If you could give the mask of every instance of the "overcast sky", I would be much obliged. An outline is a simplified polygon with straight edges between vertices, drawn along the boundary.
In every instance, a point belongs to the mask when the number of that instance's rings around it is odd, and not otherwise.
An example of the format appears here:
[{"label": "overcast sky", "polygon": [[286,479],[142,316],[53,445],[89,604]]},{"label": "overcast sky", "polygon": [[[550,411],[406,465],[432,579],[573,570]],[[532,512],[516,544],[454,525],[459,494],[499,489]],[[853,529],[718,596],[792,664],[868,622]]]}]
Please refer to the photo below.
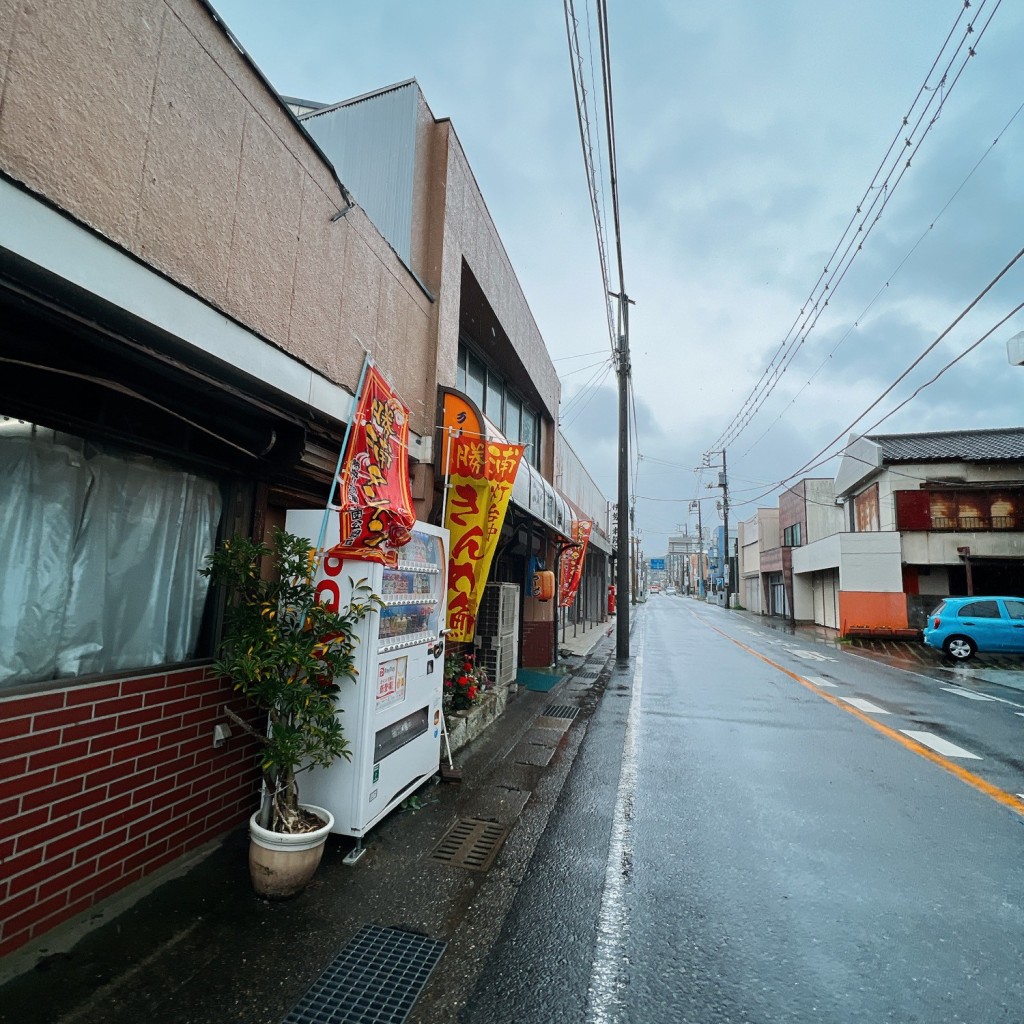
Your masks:
[{"label": "overcast sky", "polygon": [[[697,519],[687,511],[690,499],[704,498],[704,527],[716,521],[712,475],[693,472],[721,441],[778,352],[788,367],[727,446],[733,522],[774,501],[779,483],[792,475],[833,476],[835,461],[805,470],[936,340],[1024,246],[1024,80],[1024,12],[1019,4],[984,0],[887,0],[824,4],[821,0],[719,0],[699,5],[676,0],[608,0],[625,285],[631,298],[630,329],[636,420],[636,520],[647,557],[664,553],[668,534]],[[216,9],[279,93],[332,102],[416,77],[435,116],[451,118],[563,383],[563,428],[606,496],[614,500],[617,402],[595,234],[585,181],[562,5],[552,0],[381,0],[359,4],[341,0],[213,0]],[[1020,426],[1024,371],[1007,363],[1006,341],[1024,328],[1022,311],[877,429],[874,424],[1024,300],[1023,258],[855,429],[876,433]],[[832,253],[859,206],[878,212],[858,238],[862,246],[839,281]],[[897,167],[885,189],[868,189],[894,138],[905,155],[883,165]],[[598,47],[593,8],[575,0],[581,42]],[[975,57],[953,56],[970,19]],[[933,65],[952,32],[939,69],[954,62],[944,85]],[[813,295],[830,300],[814,314],[806,300]],[[826,292],[821,281],[826,264],[833,277]]]}]

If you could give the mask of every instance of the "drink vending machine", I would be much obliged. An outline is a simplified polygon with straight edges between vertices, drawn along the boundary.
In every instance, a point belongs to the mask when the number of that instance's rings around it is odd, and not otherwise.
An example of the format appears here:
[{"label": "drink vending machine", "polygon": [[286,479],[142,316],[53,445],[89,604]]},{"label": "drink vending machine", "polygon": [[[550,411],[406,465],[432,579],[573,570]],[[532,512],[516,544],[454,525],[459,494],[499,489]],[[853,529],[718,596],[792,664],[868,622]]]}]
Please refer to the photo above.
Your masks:
[{"label": "drink vending machine", "polygon": [[[446,529],[416,522],[410,542],[400,549],[398,567],[392,570],[376,562],[321,557],[315,580],[337,594],[342,606],[351,593],[351,581],[365,578],[384,604],[361,620],[355,654],[357,680],[341,679],[337,703],[353,758],[339,759],[327,768],[316,767],[301,775],[301,800],[330,810],[336,821],[332,832],[360,838],[439,770],[441,740],[444,646],[449,535]],[[310,548],[315,547],[323,521],[323,511],[293,510],[286,515],[287,532],[310,539]],[[339,541],[338,514],[330,513],[324,547],[327,551]]]}]

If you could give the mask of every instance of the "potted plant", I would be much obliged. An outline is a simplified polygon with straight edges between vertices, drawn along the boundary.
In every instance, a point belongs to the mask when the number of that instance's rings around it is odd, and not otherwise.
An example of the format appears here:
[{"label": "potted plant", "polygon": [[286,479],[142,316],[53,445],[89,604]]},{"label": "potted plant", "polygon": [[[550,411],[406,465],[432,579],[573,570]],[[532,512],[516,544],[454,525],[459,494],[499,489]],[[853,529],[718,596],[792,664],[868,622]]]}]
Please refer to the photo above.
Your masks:
[{"label": "potted plant", "polygon": [[265,718],[263,731],[227,709],[227,714],[258,742],[263,791],[261,807],[250,818],[250,869],[259,894],[278,899],[300,892],[316,870],[334,817],[325,809],[300,805],[297,778],[300,773],[330,764],[339,757],[352,758],[335,702],[340,681],[357,679],[354,655],[357,623],[381,603],[364,579],[350,582],[351,596],[347,607],[334,608],[317,600],[309,541],[276,528],[272,532],[272,547],[239,536],[225,541],[200,572],[227,593],[224,639],[215,665]]}]

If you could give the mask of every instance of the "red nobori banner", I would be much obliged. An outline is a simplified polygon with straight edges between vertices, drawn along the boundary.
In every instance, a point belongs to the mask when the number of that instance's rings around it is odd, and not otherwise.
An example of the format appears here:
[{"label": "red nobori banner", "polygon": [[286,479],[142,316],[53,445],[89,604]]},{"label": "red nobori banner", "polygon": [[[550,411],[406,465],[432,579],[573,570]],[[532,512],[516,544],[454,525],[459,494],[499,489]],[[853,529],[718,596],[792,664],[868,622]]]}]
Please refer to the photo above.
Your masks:
[{"label": "red nobori banner", "polygon": [[571,534],[574,544],[563,552],[560,569],[559,607],[571,607],[574,602],[581,578],[586,550],[593,525],[592,521],[573,520],[571,526]]},{"label": "red nobori banner", "polygon": [[339,475],[340,503],[340,540],[330,553],[338,557],[375,561],[392,567],[397,564],[398,550],[409,541],[411,529],[415,522],[408,475],[408,410],[376,367],[371,363],[366,370]]},{"label": "red nobori banner", "polygon": [[450,492],[447,502],[445,525],[450,532],[451,550],[448,571],[448,640],[466,642],[474,638],[477,613],[512,491],[512,486],[524,449],[522,445],[461,436],[450,439]]}]

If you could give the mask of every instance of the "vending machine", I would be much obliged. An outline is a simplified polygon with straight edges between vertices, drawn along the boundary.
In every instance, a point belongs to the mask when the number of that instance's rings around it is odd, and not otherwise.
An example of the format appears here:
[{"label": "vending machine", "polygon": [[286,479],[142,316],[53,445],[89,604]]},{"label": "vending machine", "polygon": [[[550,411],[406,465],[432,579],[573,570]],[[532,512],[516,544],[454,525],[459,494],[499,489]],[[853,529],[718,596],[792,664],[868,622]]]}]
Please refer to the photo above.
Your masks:
[{"label": "vending machine", "polygon": [[[355,681],[341,678],[337,706],[353,757],[301,773],[301,800],[330,810],[335,819],[333,832],[359,838],[438,771],[441,739],[444,648],[449,534],[446,529],[416,522],[410,542],[400,549],[398,567],[391,569],[371,561],[319,558],[317,583],[332,579],[343,605],[351,592],[351,581],[365,578],[384,604],[361,620],[355,657],[358,674]],[[287,532],[309,539],[314,548],[323,525],[323,511],[288,511]],[[330,513],[324,547],[326,551],[338,542],[338,516]]]}]

